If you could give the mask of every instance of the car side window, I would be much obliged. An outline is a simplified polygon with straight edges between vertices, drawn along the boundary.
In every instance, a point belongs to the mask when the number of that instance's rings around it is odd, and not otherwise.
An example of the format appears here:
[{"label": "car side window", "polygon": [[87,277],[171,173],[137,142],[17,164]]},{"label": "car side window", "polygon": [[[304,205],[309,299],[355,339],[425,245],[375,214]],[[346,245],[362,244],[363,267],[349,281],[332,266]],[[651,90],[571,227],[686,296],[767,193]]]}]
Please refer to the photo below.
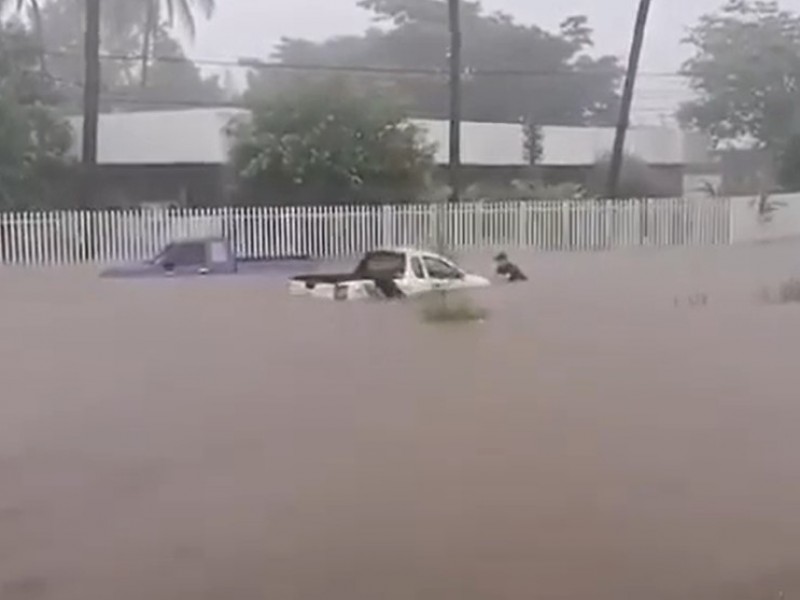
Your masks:
[{"label": "car side window", "polygon": [[422,263],[418,257],[411,257],[411,263],[412,271],[415,277],[419,279],[425,279],[426,275]]},{"label": "car side window", "polygon": [[429,276],[434,279],[458,279],[461,275],[460,271],[441,260],[433,257],[424,257],[423,260]]}]

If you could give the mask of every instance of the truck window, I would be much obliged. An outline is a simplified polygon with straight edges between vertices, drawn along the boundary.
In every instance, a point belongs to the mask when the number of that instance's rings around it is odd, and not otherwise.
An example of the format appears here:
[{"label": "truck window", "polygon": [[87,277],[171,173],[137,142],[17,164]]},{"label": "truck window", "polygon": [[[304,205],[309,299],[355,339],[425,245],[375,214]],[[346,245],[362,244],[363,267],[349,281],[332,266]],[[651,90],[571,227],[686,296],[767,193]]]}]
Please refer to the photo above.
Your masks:
[{"label": "truck window", "polygon": [[425,256],[423,260],[429,276],[434,279],[456,279],[460,278],[461,274],[459,270],[439,259],[433,257]]},{"label": "truck window", "polygon": [[425,279],[426,277],[423,267],[422,263],[418,257],[412,257],[411,261],[411,265],[413,273],[418,279]]},{"label": "truck window", "polygon": [[176,243],[167,248],[160,261],[162,265],[170,264],[175,267],[204,265],[206,262],[206,245],[201,242],[184,242],[182,243]]}]

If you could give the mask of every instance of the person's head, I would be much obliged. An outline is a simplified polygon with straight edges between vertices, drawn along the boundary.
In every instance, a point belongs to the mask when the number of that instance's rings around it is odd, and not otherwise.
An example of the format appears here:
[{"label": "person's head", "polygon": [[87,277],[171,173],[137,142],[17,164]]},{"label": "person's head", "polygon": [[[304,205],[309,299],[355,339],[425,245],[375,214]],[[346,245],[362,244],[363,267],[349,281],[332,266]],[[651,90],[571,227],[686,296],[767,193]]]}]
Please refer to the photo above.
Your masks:
[{"label": "person's head", "polygon": [[506,262],[508,261],[508,257],[506,253],[505,252],[501,252],[494,257],[494,261],[500,263]]}]

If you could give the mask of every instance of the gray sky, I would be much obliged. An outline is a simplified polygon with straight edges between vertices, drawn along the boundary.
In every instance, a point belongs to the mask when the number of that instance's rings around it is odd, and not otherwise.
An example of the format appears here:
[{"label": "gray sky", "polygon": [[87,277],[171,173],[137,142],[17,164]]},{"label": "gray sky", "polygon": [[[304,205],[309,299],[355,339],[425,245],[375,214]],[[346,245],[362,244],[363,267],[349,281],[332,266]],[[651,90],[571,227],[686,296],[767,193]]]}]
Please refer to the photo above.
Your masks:
[{"label": "gray sky", "polygon": [[[370,15],[356,7],[356,0],[218,0],[218,10],[213,20],[200,26],[195,44],[188,48],[190,55],[198,58],[231,59],[244,56],[266,58],[275,42],[283,36],[320,40],[335,35],[361,32],[369,25]],[[714,10],[723,4],[724,0],[653,0],[641,68],[642,74],[635,104],[634,121],[640,123],[657,123],[672,112],[676,104],[687,96],[680,79],[668,74],[677,70],[688,54],[688,49],[679,43],[687,27],[694,23],[701,14]],[[487,11],[501,10],[511,14],[520,22],[531,23],[550,29],[555,28],[565,17],[576,14],[587,14],[595,31],[597,53],[609,53],[624,57],[629,43],[638,0],[561,0],[554,2],[535,0],[482,0]],[[782,0],[782,7],[800,11],[800,0]]]}]

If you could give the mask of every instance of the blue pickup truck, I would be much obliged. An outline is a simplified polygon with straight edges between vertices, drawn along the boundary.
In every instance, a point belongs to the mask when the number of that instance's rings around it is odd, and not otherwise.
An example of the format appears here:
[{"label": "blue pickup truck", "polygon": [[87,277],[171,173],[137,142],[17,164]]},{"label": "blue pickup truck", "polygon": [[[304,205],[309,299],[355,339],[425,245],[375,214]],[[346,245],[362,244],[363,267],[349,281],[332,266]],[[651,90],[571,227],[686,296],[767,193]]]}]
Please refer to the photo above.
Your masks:
[{"label": "blue pickup truck", "polygon": [[114,278],[161,277],[176,277],[222,275],[230,275],[240,273],[263,273],[276,272],[282,275],[302,265],[307,265],[309,260],[308,256],[293,256],[265,259],[244,259],[236,257],[228,240],[216,237],[180,240],[170,243],[152,259],[140,263],[109,268],[100,273],[102,277]]}]

